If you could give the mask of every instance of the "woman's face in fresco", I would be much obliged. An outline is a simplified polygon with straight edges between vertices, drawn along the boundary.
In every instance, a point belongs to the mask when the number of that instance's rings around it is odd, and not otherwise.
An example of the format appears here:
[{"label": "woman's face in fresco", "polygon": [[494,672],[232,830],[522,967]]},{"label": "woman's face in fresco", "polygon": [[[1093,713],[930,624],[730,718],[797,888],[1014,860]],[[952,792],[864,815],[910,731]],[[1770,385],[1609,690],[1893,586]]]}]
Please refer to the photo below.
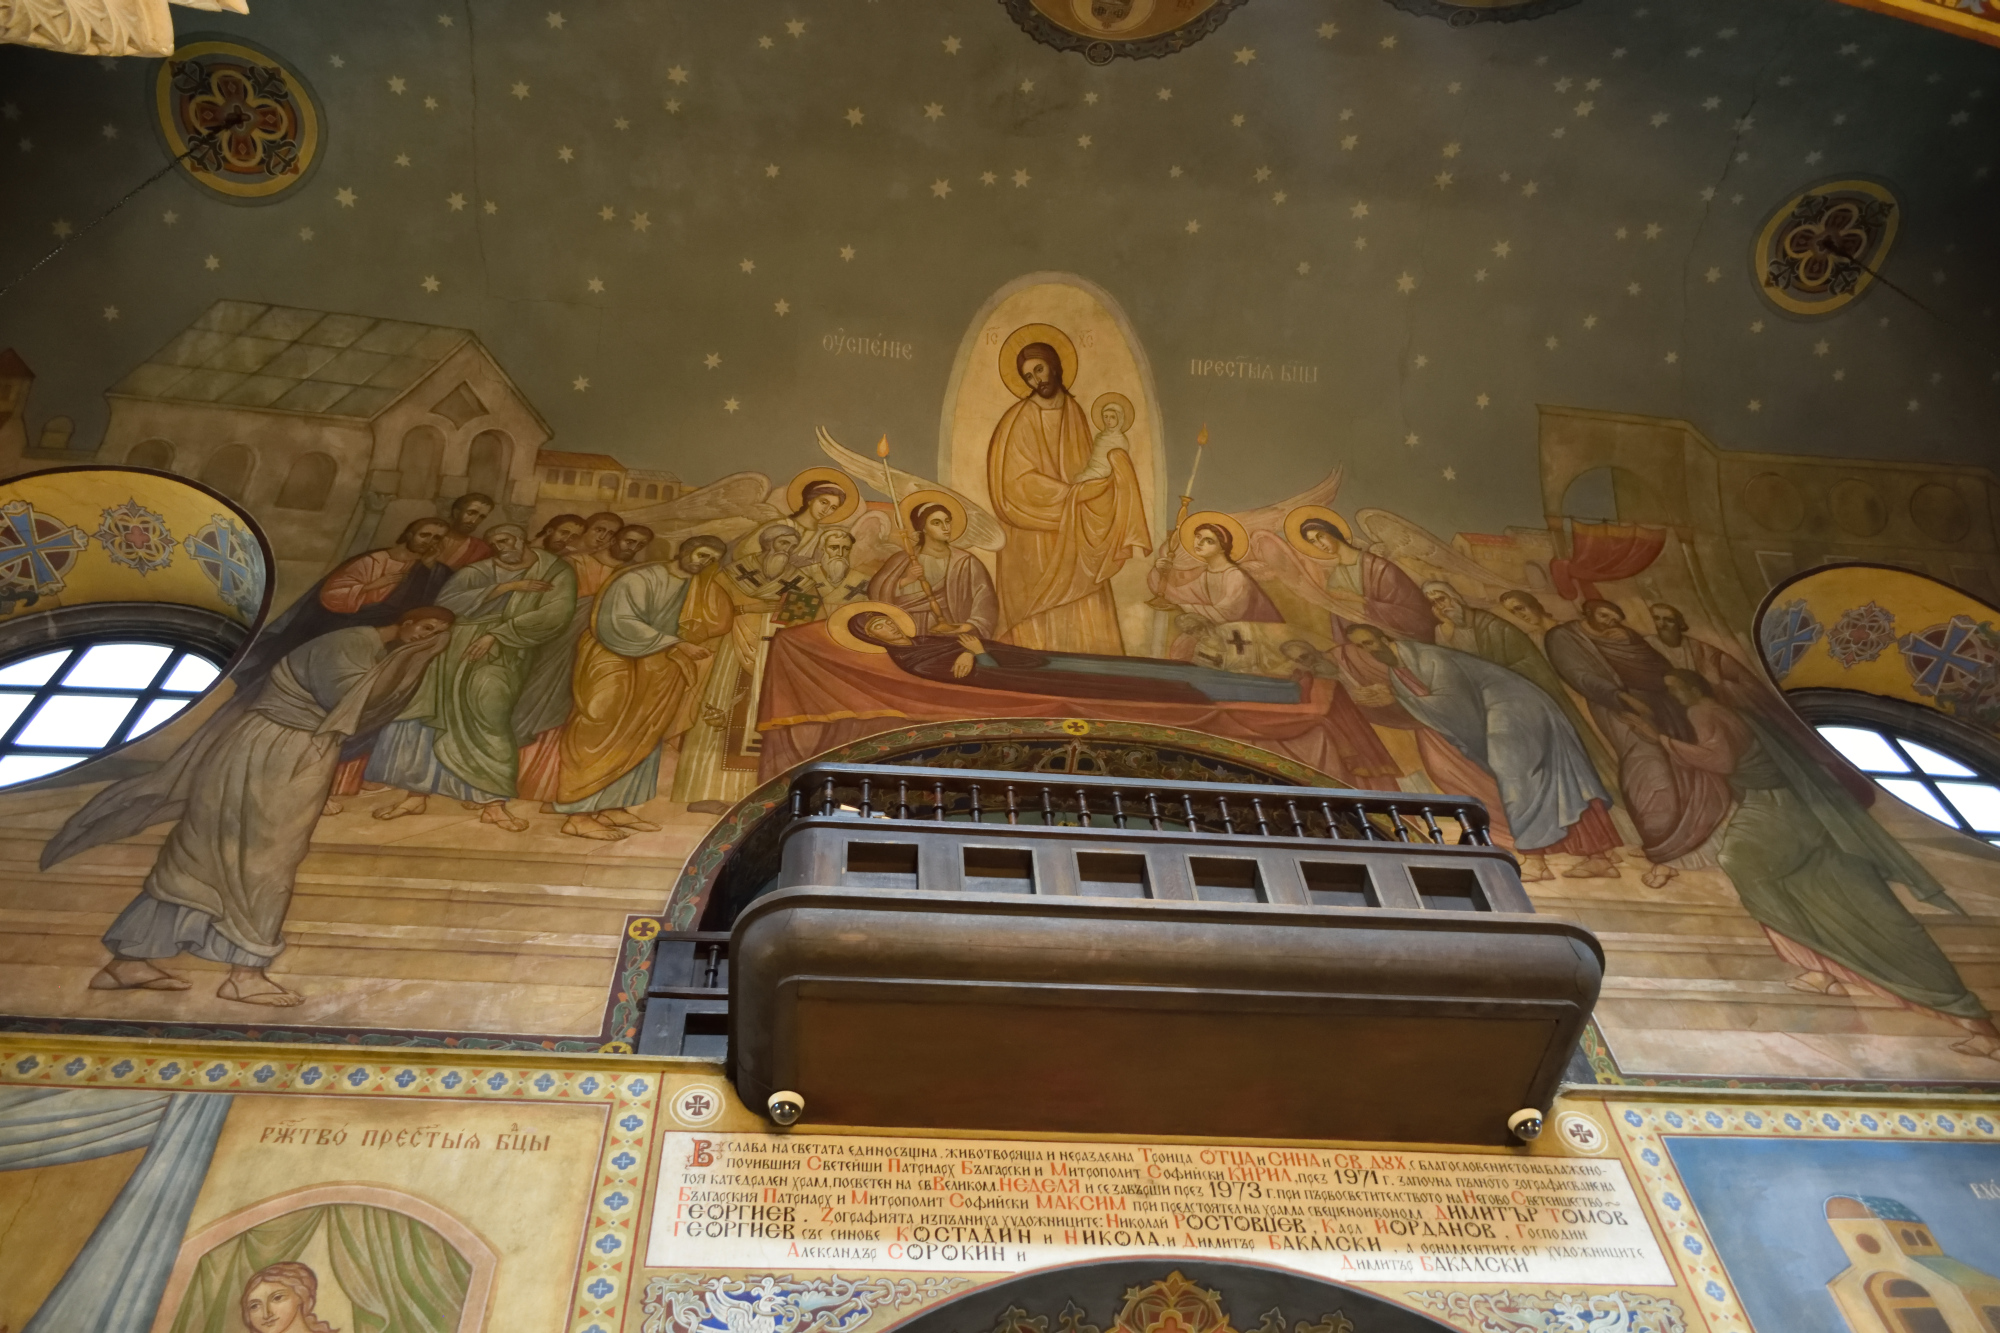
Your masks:
[{"label": "woman's face in fresco", "polygon": [[1105,405],[1100,414],[1100,421],[1105,431],[1115,433],[1121,431],[1124,425],[1122,408],[1114,403]]},{"label": "woman's face in fresco", "polygon": [[297,1295],[290,1288],[274,1282],[264,1282],[252,1289],[242,1302],[245,1321],[255,1333],[286,1333],[299,1327],[301,1310]]},{"label": "woman's face in fresco", "polygon": [[1198,558],[1205,560],[1217,555],[1222,548],[1213,535],[1205,530],[1199,530],[1193,536],[1190,547],[1190,552]]},{"label": "woman's face in fresco", "polygon": [[952,522],[950,514],[941,511],[932,513],[924,520],[924,528],[927,539],[941,545],[950,542]]},{"label": "woman's face in fresco", "polygon": [[824,493],[814,496],[808,506],[808,510],[815,520],[826,521],[839,506],[843,498],[836,494]]}]

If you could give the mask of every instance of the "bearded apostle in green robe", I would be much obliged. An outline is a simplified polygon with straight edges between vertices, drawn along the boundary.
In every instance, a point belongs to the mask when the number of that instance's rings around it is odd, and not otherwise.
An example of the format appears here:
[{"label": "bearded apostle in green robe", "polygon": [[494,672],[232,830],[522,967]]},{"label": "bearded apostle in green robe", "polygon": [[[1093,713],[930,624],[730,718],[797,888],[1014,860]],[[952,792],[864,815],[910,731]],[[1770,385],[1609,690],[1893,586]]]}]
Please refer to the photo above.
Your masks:
[{"label": "bearded apostle in green robe", "polygon": [[2000,1059],[2000,1030],[1923,925],[1898,899],[1890,882],[1901,883],[1926,903],[1963,915],[1941,884],[1874,820],[1824,768],[1799,756],[1761,715],[1721,704],[1701,675],[1675,668],[1666,675],[1666,688],[1685,709],[1696,740],[1653,734],[1677,761],[1726,777],[1739,803],[1723,831],[1718,856],[1746,911],[1762,925],[1779,955],[1804,971],[1790,983],[1796,989],[1825,994],[1874,993],[1952,1022],[1969,1034],[1952,1046],[1964,1054]]},{"label": "bearded apostle in green robe", "polygon": [[518,754],[512,718],[537,648],[565,632],[576,605],[575,569],[556,553],[530,545],[522,527],[502,523],[485,534],[496,554],[458,570],[439,595],[439,604],[457,613],[449,644],[432,665],[412,701],[378,739],[367,769],[368,779],[403,789],[406,796],[374,812],[379,819],[424,813],[428,794],[435,793],[484,806],[481,819],[512,831],[526,830],[528,822],[509,813],[505,803],[516,793]]}]

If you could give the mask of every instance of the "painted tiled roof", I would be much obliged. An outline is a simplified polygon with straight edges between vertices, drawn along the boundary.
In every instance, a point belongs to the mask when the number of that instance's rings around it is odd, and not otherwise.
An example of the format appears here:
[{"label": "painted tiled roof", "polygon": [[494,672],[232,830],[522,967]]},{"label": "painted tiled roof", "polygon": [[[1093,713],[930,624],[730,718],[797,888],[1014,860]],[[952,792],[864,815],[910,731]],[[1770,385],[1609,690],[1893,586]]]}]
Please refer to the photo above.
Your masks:
[{"label": "painted tiled roof", "polygon": [[624,471],[626,466],[617,459],[607,455],[592,453],[580,453],[550,450],[540,450],[537,455],[537,465],[543,467],[584,468],[611,471]]},{"label": "painted tiled roof", "polygon": [[239,406],[366,419],[376,416],[474,335],[469,330],[223,299],[112,388],[113,396]]},{"label": "painted tiled roof", "polygon": [[1880,1196],[1853,1196],[1870,1210],[1875,1217],[1886,1220],[1923,1223],[1924,1219],[1900,1201]]}]

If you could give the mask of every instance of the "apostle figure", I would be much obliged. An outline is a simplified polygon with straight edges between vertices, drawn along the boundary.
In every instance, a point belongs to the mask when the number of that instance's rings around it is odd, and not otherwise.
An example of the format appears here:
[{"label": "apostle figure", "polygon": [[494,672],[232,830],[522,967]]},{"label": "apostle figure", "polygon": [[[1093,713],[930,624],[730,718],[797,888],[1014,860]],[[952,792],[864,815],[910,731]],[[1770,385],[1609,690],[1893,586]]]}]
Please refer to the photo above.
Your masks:
[{"label": "apostle figure", "polygon": [[1540,649],[1526,631],[1490,611],[1468,605],[1449,582],[1431,581],[1421,587],[1437,618],[1436,641],[1514,671],[1536,685],[1556,703],[1576,733],[1600,779],[1616,804],[1619,798],[1616,763]]},{"label": "apostle figure", "polygon": [[579,556],[586,556],[607,548],[613,541],[616,535],[625,525],[621,515],[608,511],[604,511],[589,516],[586,520],[582,532],[572,539],[564,554]]},{"label": "apostle figure", "polygon": [[1110,581],[1128,557],[1150,553],[1141,489],[1128,451],[1110,449],[1108,475],[1086,480],[1094,440],[1087,417],[1065,387],[1066,368],[1054,345],[1036,340],[1002,361],[1001,372],[1021,400],[1004,412],[994,430],[987,455],[988,491],[1007,540],[997,555],[997,587],[1002,630],[1021,648],[1096,654],[1122,654],[1124,646]]},{"label": "apostle figure", "polygon": [[1383,628],[1402,639],[1431,639],[1437,624],[1431,606],[1414,580],[1391,559],[1356,544],[1347,522],[1331,509],[1314,504],[1293,510],[1285,518],[1286,539],[1295,550],[1325,564],[1326,593],[1336,602],[1359,606],[1360,617],[1333,615],[1336,642],[1342,639],[1345,623],[1358,619]]},{"label": "apostle figure", "polygon": [[495,501],[483,493],[467,491],[454,499],[448,511],[449,529],[439,545],[438,560],[455,571],[492,554],[493,547],[476,535],[479,527],[494,511]]},{"label": "apostle figure", "polygon": [[906,497],[898,506],[907,527],[904,549],[888,557],[866,586],[868,599],[898,607],[910,617],[915,635],[967,632],[983,636],[995,634],[1001,612],[992,576],[978,557],[952,544],[963,534],[968,517],[958,499],[940,490],[920,490]]},{"label": "apostle figure", "polygon": [[1305,695],[1301,682],[1228,672],[1186,663],[1121,656],[1036,651],[968,633],[915,636],[901,608],[867,601],[845,609],[827,622],[834,640],[860,652],[885,652],[896,666],[909,674],[941,683],[1073,699],[1140,701],[1199,705],[1229,702],[1298,704]]},{"label": "apostle figure", "polygon": [[1664,659],[1679,669],[1694,671],[1705,679],[1720,702],[1738,712],[1755,711],[1780,732],[1780,739],[1803,757],[1824,767],[1864,808],[1873,805],[1875,786],[1836,753],[1784,700],[1765,678],[1727,650],[1691,634],[1684,614],[1672,604],[1654,603],[1648,609],[1656,630],[1647,640]]},{"label": "apostle figure", "polygon": [[1283,616],[1254,578],[1238,564],[1248,547],[1247,534],[1237,519],[1217,511],[1200,511],[1182,521],[1176,545],[1184,557],[1177,561],[1176,549],[1164,550],[1148,574],[1148,586],[1160,599],[1214,626],[1216,638],[1226,646],[1225,666],[1236,671],[1267,672],[1284,664],[1278,646],[1282,639]]},{"label": "apostle figure", "polygon": [[1682,740],[1643,720],[1633,724],[1684,763],[1726,778],[1740,801],[1721,837],[1718,857],[1745,910],[1762,925],[1774,949],[1802,972],[1789,983],[1795,989],[1824,994],[1871,993],[1950,1021],[1970,1034],[1952,1047],[1967,1054],[2000,1059],[2000,1030],[1941,949],[1890,887],[1891,881],[1904,884],[1919,900],[1964,915],[1939,883],[1817,764],[1795,757],[1775,726],[1757,712],[1723,704],[1701,673],[1678,668],[1668,671],[1663,685],[1682,710],[1695,739]]},{"label": "apostle figure", "polygon": [[405,796],[374,811],[375,818],[386,820],[425,813],[430,792],[482,806],[481,821],[515,832],[526,831],[528,822],[509,813],[506,802],[516,794],[517,749],[512,718],[536,648],[561,636],[576,604],[574,572],[561,556],[528,544],[525,530],[512,523],[496,525],[487,535],[496,553],[459,571],[440,593],[439,604],[457,614],[450,641],[399,718],[378,737],[369,761],[366,778],[403,790]]},{"label": "apostle figure", "polygon": [[1617,867],[1607,856],[1621,841],[1608,815],[1609,795],[1597,777],[1572,726],[1550,697],[1526,678],[1470,653],[1416,639],[1399,640],[1373,625],[1358,624],[1348,627],[1349,644],[1391,668],[1389,678],[1396,700],[1411,716],[1440,733],[1468,758],[1493,775],[1525,882],[1553,879],[1546,858],[1551,851],[1579,857],[1565,877],[1617,877]]},{"label": "apostle figure", "polygon": [[[755,787],[757,778],[755,762],[731,767],[729,757],[740,748],[744,728],[753,727],[751,694],[757,659],[772,624],[773,603],[752,598],[726,572],[721,562],[726,549],[719,537],[695,536],[681,546],[678,560],[684,567],[699,564],[690,581],[680,616],[682,639],[712,653],[694,719],[682,741],[669,795],[696,814],[721,814]],[[822,555],[834,548],[836,533],[829,530],[822,544]],[[706,563],[696,559],[696,551],[708,551]]]},{"label": "apostle figure", "polygon": [[439,549],[450,528],[444,520],[432,518],[411,521],[390,547],[365,552],[342,563],[268,625],[232,675],[240,687],[247,679],[261,680],[288,652],[313,638],[343,627],[393,623],[406,609],[431,604],[454,571],[439,558]]},{"label": "apostle figure", "polygon": [[653,540],[653,530],[640,524],[621,527],[608,544],[598,549],[573,549],[587,523],[578,515],[558,515],[546,524],[536,540],[544,550],[561,555],[573,573],[576,601],[564,630],[533,650],[515,709],[513,727],[518,753],[516,794],[525,799],[553,802],[559,778],[559,733],[571,710],[571,679],[576,647],[588,625],[596,595],[618,571],[633,562]]},{"label": "apostle figure", "polygon": [[[1556,673],[1586,700],[1590,714],[1618,758],[1620,788],[1651,865],[1642,880],[1649,887],[1661,887],[1680,870],[1714,865],[1713,854],[1703,846],[1717,828],[1731,801],[1728,783],[1713,771],[1677,762],[1657,737],[1694,741],[1683,705],[1666,690],[1665,679],[1672,666],[1639,634],[1626,625],[1623,610],[1606,600],[1592,599],[1583,603],[1581,619],[1550,625],[1543,643]],[[1502,603],[1528,610],[1512,593],[1503,595]]]},{"label": "apostle figure", "polygon": [[573,675],[573,711],[559,738],[560,774],[555,809],[566,816],[563,833],[598,840],[615,840],[661,827],[636,815],[632,808],[656,796],[662,746],[688,730],[712,652],[700,643],[716,636],[714,626],[696,623],[684,611],[691,580],[717,558],[713,541],[697,537],[683,542],[673,562],[638,564],[617,575],[599,595],[591,623],[578,645]]},{"label": "apostle figure", "polygon": [[392,625],[343,627],[309,641],[282,658],[259,685],[229,699],[154,772],[110,784],[79,809],[45,847],[40,861],[44,870],[83,850],[130,836],[157,822],[175,821],[140,892],[103,935],[112,958],[88,983],[94,989],[187,990],[190,983],[154,962],[185,953],[229,966],[216,994],[225,999],[266,1006],[296,1006],[302,998],[269,978],[266,969],[286,946],[282,930],[298,870],[331,787],[344,737],[378,729],[404,708],[444,644],[454,615],[441,607],[408,608]]}]

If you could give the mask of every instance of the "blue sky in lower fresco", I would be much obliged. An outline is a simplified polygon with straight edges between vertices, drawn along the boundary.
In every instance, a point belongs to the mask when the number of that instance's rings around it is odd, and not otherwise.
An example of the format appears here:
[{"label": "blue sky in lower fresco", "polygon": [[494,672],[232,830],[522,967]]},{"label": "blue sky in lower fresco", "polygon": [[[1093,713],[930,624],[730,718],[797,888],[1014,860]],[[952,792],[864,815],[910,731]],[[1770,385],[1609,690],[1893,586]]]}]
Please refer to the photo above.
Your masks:
[{"label": "blue sky in lower fresco", "polygon": [[1848,1263],[1824,1219],[1824,1201],[1836,1193],[1897,1198],[1923,1217],[1946,1254],[1991,1274],[2000,1275],[2000,1198],[1976,1198],[1969,1185],[2000,1180],[2000,1144],[1975,1144],[1668,1137],[1670,1153],[1755,1327],[1763,1333],[1850,1333],[1825,1287]]}]

